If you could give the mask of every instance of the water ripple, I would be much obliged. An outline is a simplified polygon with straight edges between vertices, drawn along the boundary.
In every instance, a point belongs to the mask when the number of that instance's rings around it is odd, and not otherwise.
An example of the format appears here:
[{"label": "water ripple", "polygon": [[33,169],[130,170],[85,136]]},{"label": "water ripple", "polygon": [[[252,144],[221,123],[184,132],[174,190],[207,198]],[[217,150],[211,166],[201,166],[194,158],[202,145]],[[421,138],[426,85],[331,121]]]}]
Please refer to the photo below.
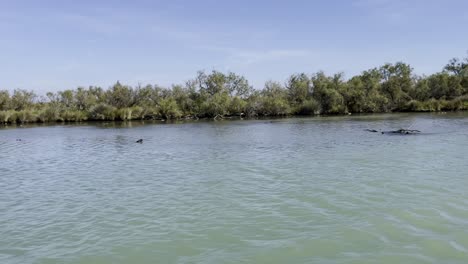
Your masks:
[{"label": "water ripple", "polygon": [[[468,263],[468,183],[466,158],[468,153],[468,124],[465,116],[456,115],[395,115],[306,118],[265,121],[202,122],[181,124],[133,126],[135,127],[89,125],[40,127],[0,130],[0,263],[156,263],[228,263]],[[410,125],[432,132],[418,137],[390,136],[364,132],[366,128],[386,129]],[[144,144],[134,144],[138,138],[144,138]]]}]

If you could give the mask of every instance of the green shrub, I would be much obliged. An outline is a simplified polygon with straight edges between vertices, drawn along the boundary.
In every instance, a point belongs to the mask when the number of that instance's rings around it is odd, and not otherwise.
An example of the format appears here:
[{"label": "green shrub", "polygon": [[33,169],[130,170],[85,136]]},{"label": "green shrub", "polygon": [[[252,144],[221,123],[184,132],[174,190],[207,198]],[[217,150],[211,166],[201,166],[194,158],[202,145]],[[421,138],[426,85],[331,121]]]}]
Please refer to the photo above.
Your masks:
[{"label": "green shrub", "polygon": [[315,114],[319,112],[319,105],[316,100],[312,99],[311,99],[304,101],[299,107],[297,113],[301,115],[311,115]]},{"label": "green shrub", "polygon": [[288,103],[286,99],[281,97],[275,97],[269,96],[262,99],[260,104],[259,109],[258,109],[261,114],[267,116],[282,116],[291,114],[291,108]]},{"label": "green shrub", "polygon": [[245,112],[246,106],[247,106],[247,102],[239,97],[235,96],[230,102],[228,109],[229,114],[232,115],[239,115]]},{"label": "green shrub", "polygon": [[11,118],[17,122],[22,123],[37,122],[38,120],[37,116],[30,110],[23,110],[19,111],[16,111],[13,118]]},{"label": "green shrub", "polygon": [[61,115],[60,121],[73,122],[80,122],[85,121],[88,119],[88,115],[85,111],[75,110],[66,110],[62,112]]},{"label": "green shrub", "polygon": [[161,99],[158,105],[158,112],[159,116],[165,119],[170,119],[177,118],[181,117],[181,113],[179,109],[178,108],[176,101],[174,99],[170,98],[170,99]]},{"label": "green shrub", "polygon": [[15,116],[15,111],[10,110],[8,111],[0,111],[0,123],[10,123],[14,122],[13,119]]},{"label": "green shrub", "polygon": [[115,107],[108,105],[104,103],[101,103],[91,108],[89,114],[89,119],[94,120],[115,120],[117,110]]},{"label": "green shrub", "polygon": [[433,98],[426,102],[427,106],[426,104],[427,110],[432,112],[441,111],[441,105],[443,104],[442,100],[437,100]]},{"label": "green shrub", "polygon": [[132,113],[131,115],[131,119],[133,119],[140,120],[145,118],[145,112],[143,108],[139,106],[135,106],[131,108]]},{"label": "green shrub", "polygon": [[40,110],[37,115],[38,121],[41,122],[51,122],[62,121],[62,119],[60,116],[60,111],[58,107],[50,106],[49,106],[44,109]]},{"label": "green shrub", "polygon": [[131,120],[132,118],[132,109],[130,108],[122,108],[117,110],[117,115],[118,119],[123,120],[121,121]]}]

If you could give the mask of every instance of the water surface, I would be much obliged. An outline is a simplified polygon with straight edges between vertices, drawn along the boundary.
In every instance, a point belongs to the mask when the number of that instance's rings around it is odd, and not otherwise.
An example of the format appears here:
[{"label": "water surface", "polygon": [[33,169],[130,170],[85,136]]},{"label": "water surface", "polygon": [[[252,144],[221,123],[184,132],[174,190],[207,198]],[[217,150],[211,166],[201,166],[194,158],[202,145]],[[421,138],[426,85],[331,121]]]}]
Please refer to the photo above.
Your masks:
[{"label": "water surface", "polygon": [[[208,122],[204,121],[178,124],[94,123],[75,125],[33,126],[0,129],[0,263],[325,263],[468,263],[468,113],[454,114],[402,114]],[[367,128],[380,130],[397,129],[401,127],[423,130],[422,135],[396,136],[365,132]],[[143,144],[134,143],[139,138],[145,139]]]}]

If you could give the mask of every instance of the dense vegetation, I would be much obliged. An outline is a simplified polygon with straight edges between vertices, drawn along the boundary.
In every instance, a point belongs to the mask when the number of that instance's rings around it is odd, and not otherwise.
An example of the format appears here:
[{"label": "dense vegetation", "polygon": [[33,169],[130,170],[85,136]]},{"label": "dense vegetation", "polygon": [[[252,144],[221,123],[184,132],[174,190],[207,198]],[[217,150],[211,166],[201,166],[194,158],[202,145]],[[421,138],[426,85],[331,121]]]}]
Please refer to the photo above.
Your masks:
[{"label": "dense vegetation", "polygon": [[79,88],[72,90],[66,90],[40,97],[31,91],[17,89],[11,94],[6,90],[0,90],[0,123],[46,122],[65,121],[155,119],[206,118],[221,118],[229,116],[275,116],[362,113],[390,112],[395,111],[445,111],[468,110],[468,57],[463,59],[453,59],[444,67],[443,71],[429,76],[415,76],[410,66],[404,63],[386,64],[378,68],[368,70],[345,81],[342,73],[329,76],[321,72],[310,75],[303,73],[291,75],[284,84],[268,81],[262,90],[253,89],[244,77],[231,73],[226,74],[216,71],[209,73],[201,72],[192,80],[183,85],[173,85],[170,89],[152,85],[131,87],[118,82],[106,90],[99,87]]}]

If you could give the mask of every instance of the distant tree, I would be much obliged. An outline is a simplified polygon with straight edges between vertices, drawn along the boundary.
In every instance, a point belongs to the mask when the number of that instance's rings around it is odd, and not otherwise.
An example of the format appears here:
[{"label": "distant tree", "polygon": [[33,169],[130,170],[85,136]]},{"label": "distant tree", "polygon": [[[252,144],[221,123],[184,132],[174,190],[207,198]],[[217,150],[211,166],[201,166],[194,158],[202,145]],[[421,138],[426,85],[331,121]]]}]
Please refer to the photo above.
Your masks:
[{"label": "distant tree", "polygon": [[249,84],[246,78],[244,77],[231,72],[227,75],[226,81],[226,85],[229,92],[231,96],[236,96],[242,98],[247,98],[251,93],[253,89]]},{"label": "distant tree", "polygon": [[312,76],[313,90],[313,98],[319,103],[320,107],[320,112],[324,113],[335,114],[342,113],[346,112],[344,99],[340,91],[345,91],[344,84],[342,78],[342,74],[337,74],[332,77],[328,77],[322,72],[318,72]]},{"label": "distant tree", "polygon": [[218,92],[212,96],[202,103],[202,116],[211,117],[223,116],[229,114],[228,110],[230,103],[230,98],[228,92]]},{"label": "distant tree", "polygon": [[191,88],[197,88],[200,92],[209,94],[211,96],[215,95],[215,94],[224,92],[228,92],[230,96],[238,96],[242,98],[246,98],[251,92],[252,88],[244,77],[231,72],[225,74],[221,72],[217,71],[213,71],[209,74],[207,74],[203,71],[199,71],[196,78],[193,80],[189,81],[187,86]]},{"label": "distant tree", "polygon": [[365,105],[367,98],[365,86],[363,81],[361,77],[357,76],[352,78],[348,81],[344,91],[342,95],[343,95],[345,102],[346,106],[346,110],[353,113],[359,113],[365,111]]},{"label": "distant tree", "polygon": [[6,90],[0,90],[0,111],[3,111],[10,110],[11,105],[11,101],[9,92]]},{"label": "distant tree", "polygon": [[416,78],[416,83],[413,90],[411,91],[410,95],[413,100],[421,101],[425,101],[430,99],[431,95],[431,90],[429,86],[429,82],[427,76],[422,76],[424,77],[420,77]]},{"label": "distant tree", "polygon": [[286,88],[288,92],[289,100],[293,105],[300,105],[310,97],[312,93],[312,83],[309,77],[305,73],[301,73],[290,76],[286,83]]},{"label": "distant tree", "polygon": [[33,106],[36,95],[33,91],[29,91],[20,89],[16,89],[13,94],[11,98],[11,108],[14,110],[19,111],[31,108]]},{"label": "distant tree", "polygon": [[430,93],[430,97],[437,99],[452,99],[459,96],[463,94],[463,88],[461,84],[461,77],[456,75],[449,75],[446,71],[441,73],[437,73],[429,76],[427,80]]},{"label": "distant tree", "polygon": [[173,98],[166,98],[160,100],[158,106],[159,113],[162,118],[167,119],[179,118],[181,115],[176,102]]},{"label": "distant tree", "polygon": [[108,104],[113,106],[117,108],[121,108],[130,107],[134,105],[134,92],[132,88],[131,87],[120,84],[120,82],[115,82],[117,83],[113,85],[111,89],[107,91],[106,95],[107,101]]},{"label": "distant tree", "polygon": [[92,89],[86,89],[82,87],[80,87],[76,90],[75,95],[75,105],[76,109],[81,110],[85,110],[87,111],[98,102],[101,95],[96,95],[93,91]]},{"label": "distant tree", "polygon": [[389,100],[390,108],[393,109],[401,107],[407,103],[411,99],[408,94],[412,89],[413,84],[412,73],[412,68],[407,64],[400,62],[395,63],[397,64],[386,64],[379,68],[380,73],[382,77],[382,81],[381,86],[382,94],[386,96]]},{"label": "distant tree", "polygon": [[194,107],[194,102],[190,96],[190,91],[188,88],[181,85],[174,85],[171,90],[171,95],[174,99],[179,108],[182,112],[182,114],[187,115],[192,115],[194,114],[192,110]]},{"label": "distant tree", "polygon": [[462,59],[456,58],[452,58],[449,62],[444,68],[444,70],[450,73],[457,75],[462,75],[467,73],[468,65],[468,55],[466,58]]},{"label": "distant tree", "polygon": [[67,108],[71,108],[75,106],[75,102],[74,102],[76,97],[73,90],[65,90],[63,91],[58,92],[58,95],[60,99],[61,104],[65,107]]},{"label": "distant tree", "polygon": [[265,83],[265,89],[260,93],[261,97],[260,103],[258,107],[258,111],[263,115],[268,116],[282,116],[291,114],[291,107],[288,101],[288,91],[277,82],[269,81]]}]

